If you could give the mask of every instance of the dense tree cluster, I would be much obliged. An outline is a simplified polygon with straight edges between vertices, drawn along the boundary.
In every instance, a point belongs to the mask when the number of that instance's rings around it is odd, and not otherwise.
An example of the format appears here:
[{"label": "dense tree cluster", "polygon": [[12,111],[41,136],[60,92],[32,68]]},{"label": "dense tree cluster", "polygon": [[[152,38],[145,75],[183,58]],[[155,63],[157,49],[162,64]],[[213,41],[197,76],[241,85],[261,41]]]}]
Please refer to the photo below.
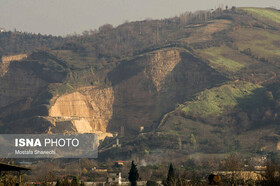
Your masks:
[{"label": "dense tree cluster", "polygon": [[5,55],[23,53],[28,53],[37,50],[45,50],[50,48],[54,48],[57,45],[63,42],[64,42],[65,39],[61,37],[57,37],[49,35],[34,34],[28,33],[14,32],[8,31],[10,32],[6,32],[0,33],[0,53],[1,55]]}]

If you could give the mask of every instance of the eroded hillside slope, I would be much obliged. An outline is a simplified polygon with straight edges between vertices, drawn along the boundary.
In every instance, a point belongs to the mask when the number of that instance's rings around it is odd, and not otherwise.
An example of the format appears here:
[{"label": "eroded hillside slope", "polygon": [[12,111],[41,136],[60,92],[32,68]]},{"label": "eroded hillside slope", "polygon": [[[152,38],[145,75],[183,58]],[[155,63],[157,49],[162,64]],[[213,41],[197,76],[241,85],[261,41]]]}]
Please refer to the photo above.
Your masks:
[{"label": "eroded hillside slope", "polygon": [[[125,24],[116,28],[104,27],[97,33],[73,37],[50,50],[31,52],[27,55],[14,56],[8,60],[4,56],[0,65],[0,128],[5,133],[99,133],[102,139],[115,133],[125,133],[120,139],[123,146],[123,154],[131,154],[131,148],[137,153],[146,153],[154,149],[176,150],[188,153],[199,151],[210,153],[219,152],[223,153],[239,149],[256,151],[265,147],[272,149],[280,140],[278,123],[280,119],[279,96],[279,58],[279,23],[275,17],[279,16],[276,10],[266,9],[268,16],[263,16],[258,9],[244,9],[219,10],[192,17],[183,17],[157,21],[145,21]],[[110,141],[101,146],[102,152],[106,153],[113,149]],[[245,135],[253,137],[259,130],[265,132],[251,140],[244,142]],[[259,141],[258,145],[250,149],[249,145]],[[139,144],[141,149],[133,149]]]},{"label": "eroded hillside slope", "polygon": [[190,98],[194,94],[206,88],[212,87],[226,80],[224,77],[194,56],[187,51],[175,48],[169,48],[155,51],[138,57],[133,60],[124,63],[117,67],[116,69],[109,73],[109,77],[113,85],[115,99],[113,109],[113,118],[110,123],[109,128],[111,130],[118,130],[122,124],[127,130],[131,130],[135,132],[139,131],[141,125],[149,129],[156,127],[162,115],[172,109],[176,104],[181,103],[186,99]]},{"label": "eroded hillside slope", "polygon": [[[15,70],[11,66],[6,74],[12,74],[16,80],[21,82],[26,78],[35,94],[19,92],[20,86],[8,87],[4,87],[5,84],[10,84],[12,80],[4,77],[1,80],[5,83],[1,84],[6,90],[9,95],[13,95],[12,100],[9,104],[2,106],[2,121],[10,123],[5,126],[10,132],[17,124],[25,127],[32,117],[44,119],[45,123],[49,123],[45,129],[39,131],[56,132],[64,132],[73,130],[80,133],[102,131],[100,132],[115,131],[119,132],[122,126],[129,132],[138,132],[141,125],[149,129],[155,127],[163,114],[171,110],[176,104],[181,103],[192,95],[206,88],[212,87],[226,80],[224,77],[194,56],[188,51],[177,48],[167,48],[158,50],[137,56],[129,61],[123,62],[107,74],[112,85],[97,85],[74,87],[63,93],[56,94],[52,93],[52,87],[61,87],[60,83],[52,80],[46,81],[47,76],[43,73],[33,72],[34,78],[38,80],[33,82],[31,77],[26,73],[21,77],[19,73],[15,74],[16,70],[25,69],[31,64],[35,66],[45,62],[49,67],[44,69],[50,71],[56,70],[60,72],[67,72],[67,67],[61,66],[57,61],[46,54],[33,54],[25,61],[17,62],[23,65],[23,67],[15,67]],[[25,103],[20,107],[16,109],[12,109],[13,103],[18,104],[17,101],[29,98],[29,104]],[[11,90],[21,95],[19,96],[11,94]],[[15,130],[23,131],[27,128],[21,127]],[[32,122],[29,127],[41,124]],[[29,59],[36,60],[40,60],[40,62],[30,62]],[[65,75],[66,80],[60,81],[67,81],[68,75]],[[21,83],[24,87],[28,87],[25,84]],[[42,104],[42,98],[46,100]],[[15,115],[15,111],[20,113]],[[45,95],[49,92],[49,96]],[[23,68],[25,64],[27,67]]]}]

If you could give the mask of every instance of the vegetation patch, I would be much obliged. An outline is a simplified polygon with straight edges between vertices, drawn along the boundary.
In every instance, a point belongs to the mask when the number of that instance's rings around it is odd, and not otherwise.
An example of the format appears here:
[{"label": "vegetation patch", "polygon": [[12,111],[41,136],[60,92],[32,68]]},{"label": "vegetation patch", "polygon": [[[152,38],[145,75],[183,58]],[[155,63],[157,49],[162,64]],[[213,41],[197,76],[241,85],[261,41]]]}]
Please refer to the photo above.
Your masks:
[{"label": "vegetation patch", "polygon": [[221,72],[226,73],[233,73],[238,71],[244,67],[251,63],[252,60],[246,56],[241,55],[240,53],[228,47],[224,46],[222,47],[213,47],[205,49],[199,50],[198,50],[202,56],[202,57],[207,59],[210,63],[210,66],[215,69]]},{"label": "vegetation patch", "polygon": [[257,57],[280,57],[280,51],[276,44],[280,41],[279,35],[277,32],[268,30],[258,29],[248,29],[242,28],[237,31],[230,34],[230,36],[231,36],[237,40],[236,44],[239,50],[242,51],[247,49],[251,50],[253,55]]},{"label": "vegetation patch", "polygon": [[262,86],[247,82],[241,81],[243,82],[231,82],[221,86],[210,89],[211,90],[206,90],[200,93],[192,101],[188,101],[178,107],[189,115],[195,115],[204,118],[208,116],[213,114],[218,115],[222,114],[226,107],[233,107],[238,105],[240,99],[248,96],[253,95],[254,90],[258,89],[263,87]]},{"label": "vegetation patch", "polygon": [[280,12],[274,9],[255,8],[240,8],[240,9],[245,11],[251,14],[252,14],[252,16],[259,18],[263,18],[268,19],[275,22],[280,23]]},{"label": "vegetation patch", "polygon": [[86,55],[82,55],[78,53],[74,52],[70,50],[54,50],[53,49],[52,54],[56,55],[59,59],[61,59],[66,62],[69,67],[73,69],[81,69],[88,68],[94,64],[97,63],[98,59],[94,56]]}]

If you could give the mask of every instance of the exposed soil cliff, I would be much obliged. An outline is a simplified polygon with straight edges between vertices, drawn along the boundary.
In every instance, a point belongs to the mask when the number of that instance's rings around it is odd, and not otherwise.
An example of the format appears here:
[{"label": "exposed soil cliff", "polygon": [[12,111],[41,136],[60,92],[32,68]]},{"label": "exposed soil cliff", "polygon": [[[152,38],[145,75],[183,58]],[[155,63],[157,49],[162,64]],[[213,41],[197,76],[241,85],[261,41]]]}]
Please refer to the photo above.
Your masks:
[{"label": "exposed soil cliff", "polygon": [[79,89],[79,92],[76,92],[58,97],[59,98],[54,98],[54,105],[50,108],[49,113],[50,117],[54,118],[55,122],[53,131],[56,132],[63,130],[67,130],[73,126],[78,133],[90,133],[98,131],[106,132],[107,125],[112,116],[112,108],[114,99],[113,95],[112,88],[85,87]]},{"label": "exposed soil cliff", "polygon": [[9,65],[11,61],[18,61],[23,59],[27,57],[27,54],[17,54],[19,55],[3,56],[2,57],[0,65],[0,77],[2,77],[7,73]]}]

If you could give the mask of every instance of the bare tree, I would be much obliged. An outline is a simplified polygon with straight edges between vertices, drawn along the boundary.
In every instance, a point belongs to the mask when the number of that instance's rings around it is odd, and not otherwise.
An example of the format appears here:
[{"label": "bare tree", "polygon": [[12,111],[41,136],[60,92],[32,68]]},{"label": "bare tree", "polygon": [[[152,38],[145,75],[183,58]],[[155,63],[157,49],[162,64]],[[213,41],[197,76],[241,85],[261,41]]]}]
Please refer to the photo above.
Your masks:
[{"label": "bare tree", "polygon": [[242,159],[237,153],[234,153],[230,154],[228,158],[225,161],[225,169],[229,171],[240,171],[242,167],[243,163],[242,164]]},{"label": "bare tree", "polygon": [[241,156],[236,153],[231,153],[233,154],[230,154],[228,158],[225,160],[225,164],[224,166],[225,170],[230,171],[232,172],[231,177],[231,181],[230,179],[231,184],[236,184],[237,180],[237,178],[236,171],[240,171],[242,168],[243,163],[242,160]]},{"label": "bare tree", "polygon": [[187,24],[190,18],[190,13],[188,12],[184,12],[186,13],[181,14],[179,18],[180,18],[180,23],[184,25]]}]

